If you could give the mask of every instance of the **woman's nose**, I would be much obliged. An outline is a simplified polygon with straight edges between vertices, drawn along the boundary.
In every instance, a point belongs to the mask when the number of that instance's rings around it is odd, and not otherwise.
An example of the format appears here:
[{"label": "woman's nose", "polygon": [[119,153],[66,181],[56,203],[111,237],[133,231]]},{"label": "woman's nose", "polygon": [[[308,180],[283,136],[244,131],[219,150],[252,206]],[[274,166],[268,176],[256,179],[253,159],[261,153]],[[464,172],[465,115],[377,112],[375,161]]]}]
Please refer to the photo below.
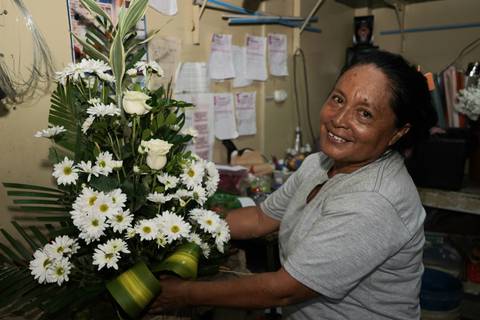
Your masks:
[{"label": "woman's nose", "polygon": [[348,122],[350,115],[349,111],[347,107],[342,107],[344,108],[339,109],[332,118],[332,122],[334,126],[338,127],[342,127],[344,128],[348,127]]}]

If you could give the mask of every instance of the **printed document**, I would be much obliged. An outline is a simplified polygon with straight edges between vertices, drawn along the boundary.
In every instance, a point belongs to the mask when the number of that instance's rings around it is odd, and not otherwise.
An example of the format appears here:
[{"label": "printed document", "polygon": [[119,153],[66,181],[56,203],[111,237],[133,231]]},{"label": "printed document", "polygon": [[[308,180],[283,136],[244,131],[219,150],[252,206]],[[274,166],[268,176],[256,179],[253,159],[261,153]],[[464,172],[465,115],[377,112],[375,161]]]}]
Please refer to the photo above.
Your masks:
[{"label": "printed document", "polygon": [[234,112],[234,99],[232,93],[215,93],[213,99],[215,119],[215,137],[221,140],[230,139],[234,139],[238,137],[238,133],[236,127],[236,122]]},{"label": "printed document", "polygon": [[211,48],[209,62],[209,75],[211,79],[218,80],[229,79],[235,77],[235,71],[233,63],[232,44],[232,35],[228,34],[213,34],[212,37]]},{"label": "printed document", "polygon": [[269,33],[268,36],[268,46],[269,66],[270,74],[276,76],[288,76],[287,46],[287,37],[285,34],[273,33]]},{"label": "printed document", "polygon": [[262,37],[256,36],[248,35],[246,36],[247,58],[247,78],[254,80],[264,81],[268,78],[266,66],[266,37]]},{"label": "printed document", "polygon": [[237,127],[239,135],[251,135],[256,134],[256,92],[243,92],[241,93],[236,93],[235,96],[236,111]]}]

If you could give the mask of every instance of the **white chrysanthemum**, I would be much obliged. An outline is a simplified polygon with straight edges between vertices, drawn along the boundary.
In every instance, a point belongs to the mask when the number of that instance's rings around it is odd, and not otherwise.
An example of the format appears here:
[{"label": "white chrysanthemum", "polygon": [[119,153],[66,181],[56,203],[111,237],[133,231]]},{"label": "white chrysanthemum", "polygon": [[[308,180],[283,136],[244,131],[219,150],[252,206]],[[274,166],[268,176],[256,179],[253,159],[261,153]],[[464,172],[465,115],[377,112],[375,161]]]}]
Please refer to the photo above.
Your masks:
[{"label": "white chrysanthemum", "polygon": [[190,213],[190,217],[197,222],[202,230],[211,234],[215,234],[220,226],[220,222],[221,220],[217,213],[209,210],[197,209],[193,209]]},{"label": "white chrysanthemum", "polygon": [[230,231],[228,225],[225,220],[220,220],[220,222],[219,226],[215,232],[214,236],[215,238],[215,243],[219,252],[223,253],[225,244],[230,240]]},{"label": "white chrysanthemum", "polygon": [[113,82],[114,80],[113,76],[109,74],[111,70],[108,64],[102,61],[91,59],[84,59],[79,63],[71,63],[62,71],[56,73],[56,80],[62,84],[62,85],[66,85],[67,78],[74,82],[81,80],[91,75],[95,74],[101,79],[108,82]]},{"label": "white chrysanthemum", "polygon": [[115,238],[115,239],[108,240],[104,245],[104,250],[105,252],[122,253],[130,253],[127,243],[123,240],[119,238]]},{"label": "white chrysanthemum", "polygon": [[66,157],[65,157],[63,161],[54,165],[54,170],[52,174],[57,180],[58,185],[66,185],[73,184],[77,181],[78,177],[78,169],[74,166],[74,162]]},{"label": "white chrysanthemum", "polygon": [[184,207],[193,196],[193,194],[191,191],[184,189],[178,189],[175,194],[175,199],[176,197],[179,201],[181,207]]},{"label": "white chrysanthemum", "polygon": [[205,172],[204,166],[202,162],[198,161],[199,162],[190,163],[185,167],[181,176],[182,181],[189,189],[193,189],[193,188],[201,183],[204,176],[204,170]]},{"label": "white chrysanthemum", "polygon": [[44,250],[47,255],[53,258],[58,259],[66,256],[68,257],[77,252],[78,248],[78,244],[75,239],[73,239],[67,236],[58,236],[50,243],[44,246]]},{"label": "white chrysanthemum", "polygon": [[140,61],[135,64],[135,68],[139,71],[145,76],[147,71],[152,72],[158,74],[158,76],[162,77],[164,76],[164,72],[163,70],[157,62],[153,61],[146,62],[142,61]]},{"label": "white chrysanthemum", "polygon": [[167,195],[160,193],[155,192],[153,193],[149,193],[147,197],[147,200],[151,201],[151,202],[163,204],[173,199],[174,197],[174,195],[168,194]]},{"label": "white chrysanthemum", "polygon": [[115,208],[122,208],[124,207],[127,200],[127,198],[126,194],[122,193],[122,189],[121,191],[120,187],[109,192],[108,194],[111,198],[113,204]]},{"label": "white chrysanthemum", "polygon": [[88,100],[87,103],[91,105],[92,105],[96,104],[101,103],[101,99],[99,98],[92,98]]},{"label": "white chrysanthemum", "polygon": [[85,135],[86,134],[88,130],[94,122],[95,118],[94,116],[90,116],[86,118],[82,125],[82,131]]},{"label": "white chrysanthemum", "polygon": [[152,240],[156,239],[158,232],[158,227],[156,222],[152,219],[144,219],[139,221],[135,227],[136,233],[140,236],[141,240]]},{"label": "white chrysanthemum", "polygon": [[41,249],[35,251],[34,255],[34,259],[30,261],[29,266],[30,271],[31,269],[31,273],[37,281],[41,284],[46,283],[46,281],[47,273],[48,269],[52,263],[52,258],[51,258]]},{"label": "white chrysanthemum", "polygon": [[106,151],[105,152],[101,152],[96,159],[96,166],[98,169],[99,173],[103,175],[107,175],[111,173],[112,172],[114,167],[113,161],[113,156],[110,152]]},{"label": "white chrysanthemum", "polygon": [[100,192],[94,206],[94,211],[99,213],[107,218],[112,216],[116,211],[116,209],[110,196],[107,195],[102,192]]},{"label": "white chrysanthemum", "polygon": [[47,271],[46,279],[48,283],[56,283],[60,286],[64,282],[69,281],[69,276],[72,265],[67,258],[62,258],[53,260],[51,265]]},{"label": "white chrysanthemum", "polygon": [[207,196],[209,197],[213,195],[216,192],[220,178],[218,171],[214,163],[212,162],[207,162],[205,166],[208,176],[206,183]]},{"label": "white chrysanthemum", "polygon": [[131,68],[127,70],[126,73],[128,76],[132,77],[136,77],[137,75],[137,69],[135,68]]},{"label": "white chrysanthemum", "polygon": [[211,250],[209,245],[201,240],[201,237],[196,233],[191,233],[188,238],[189,241],[194,243],[198,245],[200,247],[205,258],[208,259]]},{"label": "white chrysanthemum", "polygon": [[129,209],[128,209],[124,211],[123,210],[119,210],[111,216],[108,218],[108,222],[112,228],[114,232],[122,233],[124,231],[129,229],[132,225],[133,217],[130,213]]},{"label": "white chrysanthemum", "polygon": [[206,202],[207,198],[207,194],[205,190],[200,185],[199,187],[198,185],[194,187],[192,191],[192,196],[195,201],[199,204],[202,205]]},{"label": "white chrysanthemum", "polygon": [[137,233],[136,234],[136,229],[132,227],[128,227],[125,236],[126,239],[131,239],[135,237]]},{"label": "white chrysanthemum", "polygon": [[86,161],[81,161],[80,163],[76,165],[76,168],[81,172],[88,174],[87,178],[87,182],[90,182],[91,178],[92,175],[96,177],[98,177],[99,173],[98,171],[98,167],[94,166],[92,166],[92,162],[90,161],[84,162]]},{"label": "white chrysanthemum", "polygon": [[176,177],[168,174],[166,173],[157,176],[158,181],[164,185],[165,191],[172,189],[176,187],[179,181],[179,178]]},{"label": "white chrysanthemum", "polygon": [[100,103],[95,103],[94,105],[88,108],[87,109],[87,113],[92,116],[98,117],[111,116],[119,116],[121,113],[120,109],[115,105],[111,103],[107,105]]},{"label": "white chrysanthemum", "polygon": [[104,267],[111,268],[115,268],[113,269],[118,270],[118,262],[120,258],[120,255],[117,251],[117,253],[113,252],[106,252],[100,248],[104,247],[100,244],[95,250],[93,256],[93,260],[92,264],[98,266],[98,270],[100,270]]},{"label": "white chrysanthemum", "polygon": [[167,238],[164,233],[159,232],[156,239],[156,244],[157,242],[158,247],[164,247],[168,244],[167,239]]},{"label": "white chrysanthemum", "polygon": [[99,239],[104,233],[107,226],[105,219],[106,219],[106,216],[94,211],[85,217],[82,227],[82,231],[79,236],[85,240],[87,244],[91,242]]},{"label": "white chrysanthemum", "polygon": [[40,137],[46,138],[50,138],[55,136],[64,132],[66,132],[66,129],[62,126],[54,126],[49,128],[41,130],[36,132],[34,136],[35,137],[39,138]]},{"label": "white chrysanthemum", "polygon": [[73,204],[73,208],[77,210],[82,211],[89,212],[94,209],[95,205],[96,202],[100,194],[99,192],[89,187],[84,187],[81,192],[79,196],[78,196]]},{"label": "white chrysanthemum", "polygon": [[191,225],[189,223],[185,222],[183,218],[173,213],[168,212],[164,212],[162,215],[163,222],[161,231],[165,234],[168,243],[183,238],[187,238],[189,234],[191,229]]}]

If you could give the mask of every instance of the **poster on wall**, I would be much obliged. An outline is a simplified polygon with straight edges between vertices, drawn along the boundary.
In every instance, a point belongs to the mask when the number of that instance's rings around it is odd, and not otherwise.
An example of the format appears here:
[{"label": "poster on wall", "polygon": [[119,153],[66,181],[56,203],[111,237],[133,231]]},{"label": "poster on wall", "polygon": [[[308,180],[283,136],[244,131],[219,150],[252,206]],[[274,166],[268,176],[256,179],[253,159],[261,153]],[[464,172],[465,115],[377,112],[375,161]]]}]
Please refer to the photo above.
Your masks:
[{"label": "poster on wall", "polygon": [[[81,5],[80,0],[67,0],[67,6],[70,32],[82,39],[86,38],[87,27],[91,24],[96,23],[92,15]],[[96,0],[99,6],[110,15],[112,21],[115,25],[117,19],[118,13],[122,5],[126,2],[126,6],[128,7],[130,0]],[[78,62],[85,57],[82,46],[72,35],[71,40],[72,59],[74,62]],[[140,39],[145,39],[147,35],[146,20],[144,16],[137,25],[137,37]],[[146,56],[141,60],[147,60]]]}]

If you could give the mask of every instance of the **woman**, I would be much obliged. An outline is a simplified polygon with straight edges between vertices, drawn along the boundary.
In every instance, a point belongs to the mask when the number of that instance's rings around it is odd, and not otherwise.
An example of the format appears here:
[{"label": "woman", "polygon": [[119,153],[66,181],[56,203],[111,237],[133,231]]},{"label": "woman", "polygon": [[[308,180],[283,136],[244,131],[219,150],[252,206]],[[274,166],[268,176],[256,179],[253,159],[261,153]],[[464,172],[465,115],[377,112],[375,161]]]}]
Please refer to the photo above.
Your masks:
[{"label": "woman", "polygon": [[225,306],[251,308],[264,308],[272,306],[283,306],[283,316],[288,319],[419,319],[419,293],[422,270],[423,224],[425,213],[414,185],[406,169],[400,152],[411,146],[413,142],[426,137],[435,119],[425,78],[399,56],[380,51],[361,58],[343,71],[320,113],[320,144],[322,152],[307,157],[299,170],[277,191],[258,207],[243,208],[231,212],[227,218],[233,238],[240,239],[259,237],[278,230],[279,236],[281,267],[278,271],[228,281],[192,282],[170,278],[162,280],[163,292],[153,304],[153,310],[173,308],[189,305]]}]

